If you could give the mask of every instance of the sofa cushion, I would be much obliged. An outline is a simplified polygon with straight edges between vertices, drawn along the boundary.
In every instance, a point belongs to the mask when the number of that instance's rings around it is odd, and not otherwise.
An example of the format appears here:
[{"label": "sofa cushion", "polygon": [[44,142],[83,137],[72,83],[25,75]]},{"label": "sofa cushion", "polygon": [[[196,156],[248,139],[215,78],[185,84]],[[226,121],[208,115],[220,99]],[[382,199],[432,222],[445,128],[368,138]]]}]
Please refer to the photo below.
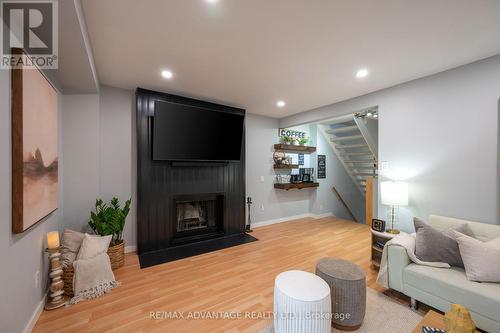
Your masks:
[{"label": "sofa cushion", "polygon": [[460,233],[456,232],[456,238],[458,242],[461,255],[463,259],[465,267],[467,279],[471,281],[486,282],[495,282],[500,283],[500,238],[498,238],[485,242],[478,240]]},{"label": "sofa cushion", "polygon": [[472,311],[480,314],[493,320],[498,320],[498,315],[500,312],[500,283],[486,283],[474,282],[467,280],[464,270],[455,266],[450,269],[437,268],[413,264],[409,264],[403,271],[403,279],[404,283],[446,300],[451,303],[457,303],[462,305]]},{"label": "sofa cushion", "polygon": [[466,223],[456,225],[449,229],[442,231],[436,229],[418,218],[414,218],[414,224],[416,232],[416,243],[415,254],[418,259],[429,262],[445,262],[452,266],[464,267],[456,238],[456,234],[452,231],[456,230],[463,234],[473,237],[475,235]]}]

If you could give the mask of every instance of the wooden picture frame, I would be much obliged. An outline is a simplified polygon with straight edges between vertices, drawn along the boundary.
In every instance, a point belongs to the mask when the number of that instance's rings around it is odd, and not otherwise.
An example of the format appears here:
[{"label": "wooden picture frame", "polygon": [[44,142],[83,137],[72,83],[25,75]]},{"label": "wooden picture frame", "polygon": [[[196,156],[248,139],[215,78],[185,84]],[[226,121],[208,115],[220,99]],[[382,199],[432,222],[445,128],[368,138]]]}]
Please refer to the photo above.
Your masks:
[{"label": "wooden picture frame", "polygon": [[[19,65],[11,69],[11,89],[12,103],[11,107],[12,137],[12,233],[21,233],[32,227],[58,209],[59,188],[58,165],[59,152],[58,147],[58,92],[41,71],[37,67]],[[16,48],[12,50],[12,54],[21,56],[26,53],[21,49]]]}]

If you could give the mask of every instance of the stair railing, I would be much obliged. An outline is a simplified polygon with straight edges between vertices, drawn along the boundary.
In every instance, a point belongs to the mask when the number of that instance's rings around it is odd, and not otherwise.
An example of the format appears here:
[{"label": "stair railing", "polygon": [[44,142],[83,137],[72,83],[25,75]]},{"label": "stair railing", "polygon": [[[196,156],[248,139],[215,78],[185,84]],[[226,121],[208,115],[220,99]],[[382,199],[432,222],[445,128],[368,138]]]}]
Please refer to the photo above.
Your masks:
[{"label": "stair railing", "polygon": [[351,210],[346,203],[340,194],[335,187],[334,185],[332,188],[332,189],[336,195],[339,200],[348,212],[351,217],[353,221],[358,222]]}]

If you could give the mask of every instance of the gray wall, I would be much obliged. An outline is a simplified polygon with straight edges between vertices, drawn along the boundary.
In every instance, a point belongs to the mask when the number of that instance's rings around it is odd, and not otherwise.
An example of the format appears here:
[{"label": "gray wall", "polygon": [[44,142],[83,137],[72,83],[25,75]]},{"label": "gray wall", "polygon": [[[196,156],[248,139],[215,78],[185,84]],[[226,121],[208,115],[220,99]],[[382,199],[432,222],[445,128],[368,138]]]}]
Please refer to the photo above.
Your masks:
[{"label": "gray wall", "polygon": [[136,196],[136,168],[135,113],[135,94],[131,91],[102,86],[100,97],[100,196],[105,200],[109,200],[115,196],[119,198],[121,203],[130,198],[132,202],[131,210],[127,218],[124,233],[125,246],[136,246]]},{"label": "gray wall", "polygon": [[[278,142],[277,135],[277,131],[279,123],[277,119],[250,114],[246,115],[246,186],[247,196],[251,196],[253,200],[252,211],[252,223],[309,213],[309,206],[310,190],[290,191],[275,190],[273,186],[275,173],[273,167],[273,145]],[[260,180],[262,176],[264,181]]]},{"label": "gray wall", "polygon": [[[463,218],[488,223],[498,224],[498,131],[498,109],[500,93],[500,55],[488,59],[363,96],[285,118],[280,121],[280,127],[290,126],[328,118],[379,105],[379,161],[389,161],[389,169],[383,173],[384,178],[405,180],[409,182],[410,206],[401,210],[399,227],[409,231],[413,230],[411,219],[415,215],[426,219],[430,213]],[[386,207],[379,205],[379,216],[386,219]]]},{"label": "gray wall", "polygon": [[[0,192],[0,262],[2,266],[2,271],[0,275],[0,331],[12,333],[22,332],[45,294],[48,274],[48,261],[44,250],[46,246],[45,236],[48,231],[57,230],[59,217],[61,213],[60,209],[24,233],[16,235],[12,235],[11,194],[11,174],[12,170],[11,163],[11,100],[10,71],[0,69]],[[35,275],[38,270],[40,274],[40,282],[37,289],[35,282]],[[63,165],[61,148],[60,150],[59,168]],[[63,206],[60,201],[59,207]],[[63,137],[59,137],[60,142]]]},{"label": "gray wall", "polygon": [[62,99],[64,111],[62,131],[65,139],[62,145],[65,158],[65,164],[63,172],[64,182],[63,190],[64,198],[64,217],[61,226],[81,231],[88,231],[88,223],[90,212],[94,207],[96,198],[109,200],[114,196],[118,197],[122,203],[130,197],[134,201],[127,219],[124,232],[125,246],[136,247],[135,194],[135,126],[133,113],[134,109],[134,92],[103,86],[99,95],[64,95]]},{"label": "gray wall", "polygon": [[100,183],[99,164],[100,160],[99,149],[100,144],[99,133],[100,124],[99,117],[99,95],[62,95],[62,102],[63,113],[61,132],[64,138],[62,145],[64,157],[64,166],[62,170],[63,183],[62,190],[64,201],[63,219],[60,227],[73,229],[79,231],[87,231],[90,211],[99,195]]}]

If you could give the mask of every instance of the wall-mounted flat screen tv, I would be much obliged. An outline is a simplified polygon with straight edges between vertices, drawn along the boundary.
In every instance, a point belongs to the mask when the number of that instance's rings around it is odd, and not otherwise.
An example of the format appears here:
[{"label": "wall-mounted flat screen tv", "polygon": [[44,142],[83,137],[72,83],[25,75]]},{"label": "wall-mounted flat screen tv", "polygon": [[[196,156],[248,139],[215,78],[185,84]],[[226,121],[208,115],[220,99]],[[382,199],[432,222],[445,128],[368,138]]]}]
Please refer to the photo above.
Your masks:
[{"label": "wall-mounted flat screen tv", "polygon": [[239,161],[241,157],[242,144],[244,125],[244,114],[238,114],[211,110],[188,105],[157,101],[155,105],[155,111],[153,121],[153,159],[171,161]]}]

